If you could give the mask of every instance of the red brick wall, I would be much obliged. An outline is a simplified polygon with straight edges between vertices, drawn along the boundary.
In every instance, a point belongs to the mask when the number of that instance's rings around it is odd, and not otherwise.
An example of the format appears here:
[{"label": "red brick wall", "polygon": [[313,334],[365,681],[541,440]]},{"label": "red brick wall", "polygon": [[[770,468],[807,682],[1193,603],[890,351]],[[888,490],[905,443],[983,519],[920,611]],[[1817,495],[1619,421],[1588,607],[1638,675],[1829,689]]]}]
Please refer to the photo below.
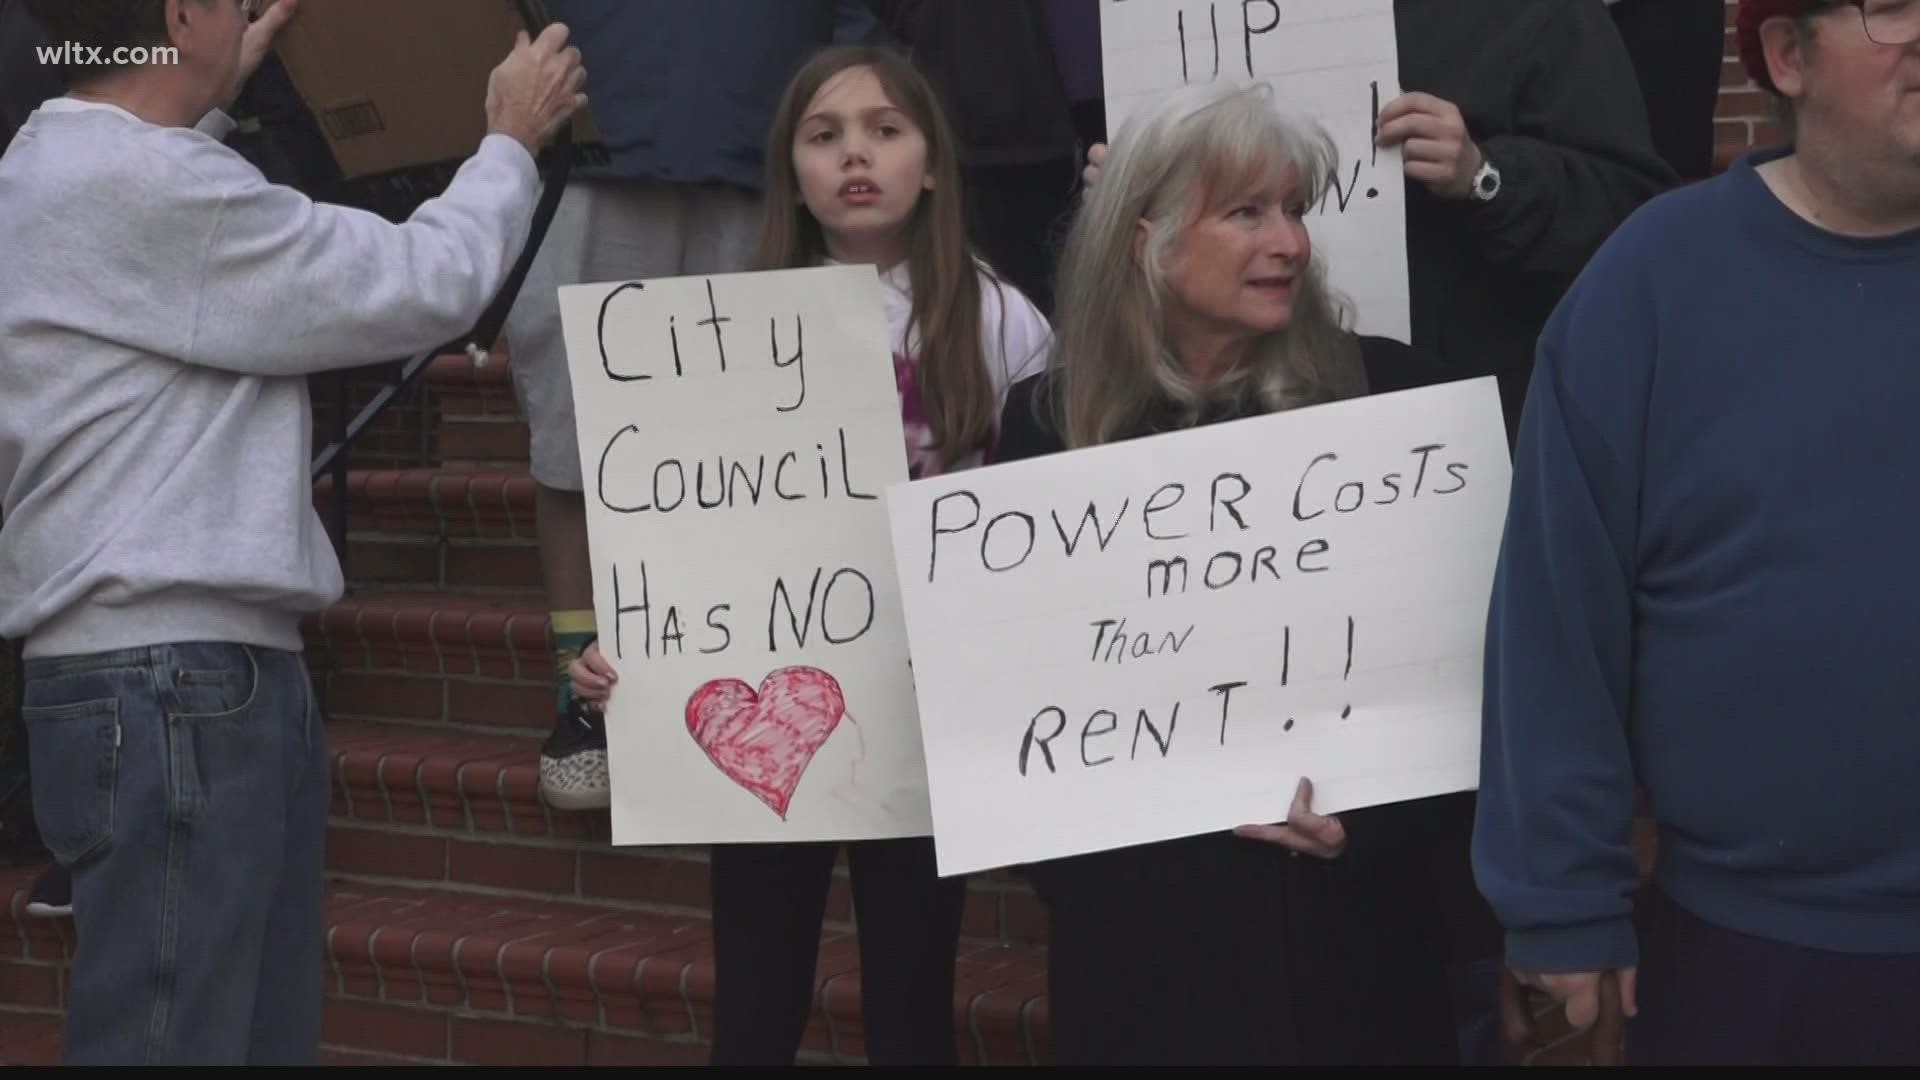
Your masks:
[{"label": "red brick wall", "polygon": [[1726,33],[1719,105],[1716,122],[1716,163],[1720,168],[1751,147],[1770,145],[1779,142],[1780,132],[1768,119],[1765,94],[1754,85],[1747,75],[1740,59],[1734,29],[1737,0],[1726,0]]}]

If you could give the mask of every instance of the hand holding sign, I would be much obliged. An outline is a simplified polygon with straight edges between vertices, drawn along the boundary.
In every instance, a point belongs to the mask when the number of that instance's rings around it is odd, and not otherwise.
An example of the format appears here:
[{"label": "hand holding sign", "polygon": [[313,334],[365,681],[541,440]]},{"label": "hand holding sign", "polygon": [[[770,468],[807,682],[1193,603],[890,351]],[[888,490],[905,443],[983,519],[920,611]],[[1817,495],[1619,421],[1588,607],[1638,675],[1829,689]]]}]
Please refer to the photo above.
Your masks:
[{"label": "hand holding sign", "polygon": [[569,665],[568,671],[573,697],[592,708],[604,711],[618,677],[617,671],[608,663],[600,650],[598,642],[594,641],[588,645],[581,655]]},{"label": "hand holding sign", "polygon": [[1095,143],[1090,146],[1087,153],[1087,165],[1083,168],[1082,177],[1084,185],[1089,188],[1094,186],[1107,155],[1107,143]]},{"label": "hand holding sign", "polygon": [[[1316,249],[1324,252],[1334,288],[1354,302],[1359,332],[1411,341],[1409,274],[1406,257],[1405,180],[1398,149],[1377,143],[1382,102],[1398,97],[1398,45],[1392,0],[1101,0],[1101,36],[1108,130],[1121,139],[1128,117],[1140,104],[1185,86],[1219,82],[1269,85],[1277,107],[1319,122],[1336,145],[1338,162],[1331,176],[1313,178],[1321,195],[1307,218]],[[1085,179],[1092,184],[1104,159],[1103,146],[1090,153]]]},{"label": "hand holding sign", "polygon": [[1406,175],[1446,199],[1464,199],[1485,157],[1467,131],[1463,116],[1454,103],[1417,91],[1401,96],[1380,111],[1378,146],[1401,148]]},{"label": "hand holding sign", "polygon": [[1311,812],[1312,785],[1310,779],[1301,778],[1286,822],[1280,824],[1244,826],[1235,829],[1236,836],[1275,844],[1285,847],[1297,854],[1305,853],[1324,859],[1335,859],[1345,852],[1347,840],[1343,825],[1337,816],[1321,816]]}]

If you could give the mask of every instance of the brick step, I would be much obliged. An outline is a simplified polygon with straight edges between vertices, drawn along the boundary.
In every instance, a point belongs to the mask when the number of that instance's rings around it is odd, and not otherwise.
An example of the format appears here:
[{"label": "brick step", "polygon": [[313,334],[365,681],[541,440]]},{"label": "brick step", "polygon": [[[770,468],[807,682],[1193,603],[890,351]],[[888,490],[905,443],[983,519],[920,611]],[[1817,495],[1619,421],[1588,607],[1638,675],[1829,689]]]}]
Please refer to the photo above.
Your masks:
[{"label": "brick step", "polygon": [[[58,1012],[16,1011],[0,1004],[0,1067],[55,1067],[59,1065],[64,1017]],[[329,1067],[385,1067],[443,1064],[390,1055],[365,1053],[323,1045],[317,1064]],[[339,1030],[356,1019],[350,1011],[356,1004],[342,999],[327,1002],[323,1020],[329,1031]],[[0,971],[6,971],[6,960],[0,960]]]},{"label": "brick step", "polygon": [[[355,588],[541,594],[543,585],[536,531],[535,482],[524,467],[503,469],[421,467],[385,470],[352,470],[347,477],[347,573]],[[328,475],[315,483],[314,505],[324,519],[332,521],[335,482]]]},{"label": "brick step", "polygon": [[556,684],[549,614],[541,597],[520,595],[488,596],[440,592],[366,590],[304,621],[303,631],[323,705],[330,717],[405,721],[483,733],[504,731],[545,738],[554,724]]},{"label": "brick step", "polygon": [[[714,977],[709,923],[704,917],[653,913],[577,903],[337,881],[329,891],[326,1044],[337,1052],[472,1065],[703,1064],[711,1026]],[[1045,1060],[1045,953],[1035,947],[971,944],[960,954],[953,1016],[965,1064],[1032,1064]],[[58,1008],[74,943],[71,922],[25,918],[25,895],[35,868],[0,869],[0,894],[9,897],[7,923],[0,927],[0,1008],[41,1012],[0,1012],[0,1023]],[[802,1049],[806,1061],[858,1065],[864,1058],[856,943],[849,934],[827,933],[821,944],[813,1014]]]},{"label": "brick step", "polygon": [[[0,1005],[0,1067],[50,1067],[59,1065],[59,1050],[62,1021],[59,1013],[10,1012]],[[0,979],[4,979],[7,971],[5,953],[0,951]],[[0,1002],[6,999],[6,989],[0,984]]]},{"label": "brick step", "polygon": [[[519,416],[511,382],[510,357],[504,345],[482,369],[462,353],[436,356],[409,386],[396,395],[355,441],[348,457],[352,468],[399,468],[441,464],[525,463],[526,429]],[[345,373],[346,397],[341,403],[341,373],[323,373],[309,378],[314,420],[315,450],[332,439],[336,415],[352,418],[401,371],[401,361],[371,364]]]},{"label": "brick step", "polygon": [[[421,729],[361,721],[330,720],[329,735],[334,761],[334,802],[328,854],[330,871],[359,879],[565,899],[672,914],[705,914],[711,901],[703,848],[612,847],[608,811],[574,812],[550,808],[538,794],[538,740]],[[982,941],[1034,946],[1045,942],[1045,914],[1027,884],[1009,873],[994,872],[972,876],[961,934]],[[836,870],[826,916],[831,925],[852,926],[851,890],[844,862]]]},{"label": "brick step", "polygon": [[[349,520],[354,530],[391,535],[406,535],[465,541],[528,542],[536,541],[535,481],[525,468],[488,469],[423,467],[385,470],[350,470],[347,477]],[[315,484],[315,506],[324,513],[331,507],[334,485],[332,476],[322,476]]]},{"label": "brick step", "polygon": [[361,879],[381,879],[460,890],[509,892],[682,914],[703,914],[708,902],[707,871],[703,852],[658,848],[615,848],[609,845],[610,821],[608,811],[572,812],[549,807],[538,794],[538,740],[330,718],[328,726],[334,789],[327,865],[332,872]]},{"label": "brick step", "polygon": [[512,392],[510,351],[503,345],[493,353],[485,367],[478,367],[463,353],[436,358],[422,376],[437,399],[440,413],[435,434],[436,459],[450,466],[496,467],[511,464],[524,465],[528,460],[528,431]]},{"label": "brick step", "polygon": [[431,388],[443,413],[450,416],[465,417],[511,414],[517,410],[512,385],[511,351],[504,339],[490,356],[486,366],[478,365],[464,353],[450,353],[435,358],[421,374],[421,382]]}]

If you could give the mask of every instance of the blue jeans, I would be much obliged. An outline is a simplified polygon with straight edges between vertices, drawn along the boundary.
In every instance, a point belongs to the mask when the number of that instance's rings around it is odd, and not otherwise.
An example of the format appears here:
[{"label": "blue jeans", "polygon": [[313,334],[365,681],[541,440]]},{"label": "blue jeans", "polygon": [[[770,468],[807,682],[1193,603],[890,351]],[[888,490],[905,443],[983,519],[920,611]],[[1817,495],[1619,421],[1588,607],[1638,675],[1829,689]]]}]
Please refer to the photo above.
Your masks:
[{"label": "blue jeans", "polygon": [[28,732],[35,817],[49,851],[72,872],[76,937],[63,1043],[64,1064],[312,1064],[317,1057],[324,967],[324,840],[329,804],[327,742],[304,661],[296,654],[232,644],[176,644],[99,655],[37,659],[26,663],[23,716]]}]

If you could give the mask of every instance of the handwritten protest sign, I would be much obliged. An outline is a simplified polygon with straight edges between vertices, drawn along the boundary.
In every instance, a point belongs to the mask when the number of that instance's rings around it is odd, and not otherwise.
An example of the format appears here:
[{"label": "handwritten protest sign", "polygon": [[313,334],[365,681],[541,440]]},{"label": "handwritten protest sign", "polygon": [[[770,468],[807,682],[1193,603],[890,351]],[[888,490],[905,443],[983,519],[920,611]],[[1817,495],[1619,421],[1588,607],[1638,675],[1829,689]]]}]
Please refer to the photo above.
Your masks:
[{"label": "handwritten protest sign", "polygon": [[1140,105],[1187,84],[1220,82],[1270,84],[1278,108],[1318,121],[1331,135],[1339,155],[1338,177],[1308,222],[1316,248],[1325,257],[1333,285],[1356,305],[1359,331],[1410,342],[1411,324],[1406,246],[1405,183],[1399,149],[1379,149],[1374,144],[1379,108],[1400,94],[1393,0],[1102,0],[1100,9],[1108,132],[1117,134]]},{"label": "handwritten protest sign", "polygon": [[914,658],[940,873],[960,873],[1282,820],[1303,774],[1315,783],[1314,809],[1328,813],[1477,787],[1483,622],[1507,503],[1510,464],[1495,382],[1483,379],[1349,401],[1009,464],[890,488],[887,499]]},{"label": "handwritten protest sign", "polygon": [[620,676],[606,713],[615,844],[662,844],[883,838],[927,834],[931,829],[908,657],[882,492],[907,477],[905,445],[878,276],[866,265],[574,286],[560,290],[582,458],[600,645]]}]

